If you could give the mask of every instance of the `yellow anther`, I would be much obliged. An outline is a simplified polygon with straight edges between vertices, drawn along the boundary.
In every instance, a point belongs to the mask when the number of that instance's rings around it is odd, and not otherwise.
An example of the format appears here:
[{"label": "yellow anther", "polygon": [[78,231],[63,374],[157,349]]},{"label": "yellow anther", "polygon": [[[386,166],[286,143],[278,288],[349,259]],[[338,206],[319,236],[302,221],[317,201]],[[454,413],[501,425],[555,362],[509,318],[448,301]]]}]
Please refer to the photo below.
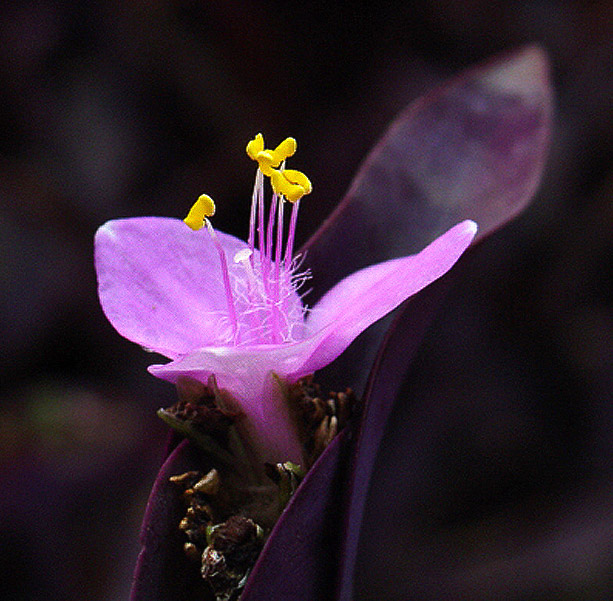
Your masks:
[{"label": "yellow anther", "polygon": [[193,205],[184,221],[191,229],[195,231],[201,229],[204,225],[206,218],[214,215],[215,211],[215,204],[211,197],[205,194],[202,194]]},{"label": "yellow anther", "polygon": [[294,170],[272,170],[271,183],[273,189],[276,194],[283,195],[289,201],[294,203],[302,197],[312,191],[312,186],[310,180],[302,172]]},{"label": "yellow anther", "polygon": [[312,190],[312,185],[309,179],[305,174],[300,171],[291,169],[286,169],[281,172],[292,184],[296,184],[300,186],[305,190],[304,194],[309,194]]},{"label": "yellow anther", "polygon": [[246,148],[246,151],[249,157],[253,160],[257,160],[258,153],[264,151],[264,142],[262,134],[258,133],[253,140],[249,141]]},{"label": "yellow anther", "polygon": [[291,137],[289,137],[284,140],[277,146],[273,152],[275,158],[279,160],[279,163],[287,158],[291,156],[296,153],[297,147],[297,143],[295,139]]},{"label": "yellow anther", "polygon": [[278,167],[286,159],[294,154],[297,148],[297,141],[293,138],[289,137],[284,140],[273,150],[265,149],[263,135],[259,133],[247,145],[246,150],[249,157],[257,162],[261,171],[266,175],[270,177],[272,174],[272,169]]},{"label": "yellow anther", "polygon": [[264,150],[257,153],[256,159],[258,163],[260,169],[265,175],[269,177],[272,175],[273,167],[278,167],[281,161],[276,161],[272,151],[268,150]]}]

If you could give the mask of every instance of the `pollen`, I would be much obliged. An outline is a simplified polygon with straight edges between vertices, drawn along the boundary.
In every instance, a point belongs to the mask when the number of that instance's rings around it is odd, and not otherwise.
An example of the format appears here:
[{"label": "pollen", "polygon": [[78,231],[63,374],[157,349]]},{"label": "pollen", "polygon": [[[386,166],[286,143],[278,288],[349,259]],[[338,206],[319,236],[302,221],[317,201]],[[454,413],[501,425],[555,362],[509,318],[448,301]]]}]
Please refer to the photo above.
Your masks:
[{"label": "pollen", "polygon": [[312,191],[312,186],[310,181],[306,175],[300,171],[287,169],[279,170],[274,169],[271,175],[271,184],[275,193],[283,196],[292,203],[296,202],[305,195]]},{"label": "pollen", "polygon": [[253,140],[249,141],[246,148],[246,151],[249,157],[253,160],[257,160],[258,153],[262,152],[264,149],[264,144],[263,135],[260,133],[258,133]]},{"label": "pollen", "polygon": [[289,137],[284,140],[277,146],[273,152],[274,156],[277,161],[277,166],[284,160],[289,157],[294,155],[297,149],[297,143],[295,139],[291,137]]},{"label": "pollen", "polygon": [[294,154],[297,149],[297,143],[295,139],[291,137],[285,139],[273,150],[269,149],[265,149],[263,135],[259,133],[247,144],[246,151],[251,159],[257,161],[260,169],[266,176],[271,177],[274,169],[279,167],[281,163]]},{"label": "pollen", "polygon": [[191,229],[195,231],[201,229],[205,224],[205,219],[214,215],[215,211],[215,204],[211,197],[205,194],[202,194],[193,205],[184,221]]}]

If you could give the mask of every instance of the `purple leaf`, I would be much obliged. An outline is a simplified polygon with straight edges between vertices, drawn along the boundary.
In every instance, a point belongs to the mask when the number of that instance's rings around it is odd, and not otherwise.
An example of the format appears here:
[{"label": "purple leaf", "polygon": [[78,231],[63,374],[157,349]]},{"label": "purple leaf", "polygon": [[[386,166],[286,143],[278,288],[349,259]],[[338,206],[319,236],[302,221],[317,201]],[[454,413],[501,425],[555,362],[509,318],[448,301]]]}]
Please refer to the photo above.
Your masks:
[{"label": "purple leaf", "polygon": [[[242,597],[242,601],[253,601],[280,598],[309,601],[328,599],[330,594],[329,584],[334,582],[336,564],[335,557],[339,542],[333,538],[340,533],[330,521],[341,517],[334,514],[339,510],[338,496],[343,484],[340,480],[347,472],[339,468],[346,458],[345,436],[341,433],[328,447],[308,474],[277,523],[262,553]],[[179,601],[195,599],[206,600],[208,591],[196,568],[186,560],[182,550],[184,539],[177,526],[185,510],[177,488],[169,482],[169,477],[186,471],[203,469],[203,457],[185,440],[170,455],[159,472],[148,502],[141,532],[142,549],[137,564],[130,601]]]},{"label": "purple leaf", "polygon": [[[418,189],[432,192],[421,197],[419,208],[420,219],[444,224],[446,218],[471,217],[481,225],[478,238],[483,239],[512,218],[529,202],[541,176],[550,130],[552,98],[546,58],[539,48],[529,47],[520,52],[469,72],[457,81],[412,106],[392,128],[378,149],[384,156],[388,148],[388,162],[374,152],[370,157],[371,165],[393,163],[394,150],[400,143],[398,136],[407,135],[407,151],[423,170],[419,172],[412,161],[407,162],[409,178]],[[346,516],[346,536],[341,577],[340,600],[351,600],[355,563],[370,478],[386,423],[405,373],[430,318],[454,275],[453,271],[404,305],[379,352],[366,392],[367,402],[355,451],[349,504]],[[443,148],[437,148],[436,139],[448,139]],[[432,173],[437,173],[438,180],[433,187]],[[440,191],[447,191],[448,199],[441,198]],[[376,169],[371,175],[376,182]],[[451,151],[459,153],[455,160]],[[437,205],[445,199],[444,207]]]},{"label": "purple leaf", "polygon": [[[528,47],[468,70],[409,105],[393,123],[365,160],[344,199],[304,247],[306,265],[314,275],[309,303],[313,303],[336,282],[364,266],[418,251],[456,223],[466,219],[473,219],[479,226],[478,238],[483,238],[519,213],[527,204],[537,188],[543,169],[550,132],[552,100],[546,55],[538,46]],[[368,371],[389,323],[389,319],[369,329],[325,374],[335,387],[350,384],[362,393]]]},{"label": "purple leaf", "polygon": [[294,601],[323,601],[332,598],[335,581],[340,530],[335,526],[340,517],[339,511],[345,475],[346,453],[345,436],[342,432],[329,446],[306,476],[274,528],[254,568],[240,601],[268,601],[274,599],[290,599]]},{"label": "purple leaf", "polygon": [[204,459],[187,441],[183,441],[169,456],[159,471],[147,504],[140,535],[142,548],[137,563],[130,601],[186,601],[192,599],[208,600],[208,587],[200,577],[198,569],[187,561],[183,553],[184,536],[177,526],[185,512],[185,508],[177,487],[169,481],[169,477],[191,470],[204,470]]}]

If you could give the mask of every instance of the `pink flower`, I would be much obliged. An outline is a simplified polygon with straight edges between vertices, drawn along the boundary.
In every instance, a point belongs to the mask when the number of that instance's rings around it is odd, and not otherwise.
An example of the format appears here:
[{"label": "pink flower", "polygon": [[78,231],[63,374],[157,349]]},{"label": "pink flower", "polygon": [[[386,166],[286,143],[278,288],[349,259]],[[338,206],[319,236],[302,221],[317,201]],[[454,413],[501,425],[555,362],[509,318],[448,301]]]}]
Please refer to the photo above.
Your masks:
[{"label": "pink flower", "polygon": [[[229,390],[239,404],[263,461],[301,461],[301,448],[274,374],[291,382],[322,368],[340,355],[361,332],[449,270],[472,241],[478,226],[470,220],[457,224],[416,255],[394,259],[359,270],[335,285],[311,309],[304,306],[297,289],[310,275],[300,272],[300,261],[291,256],[299,201],[293,203],[287,242],[283,243],[284,197],[274,193],[265,221],[263,173],[258,170],[253,198],[249,240],[245,242],[223,232],[193,231],[178,219],[155,217],[123,219],[106,222],[95,236],[95,260],[102,308],[113,326],[126,338],[171,359],[170,363],[150,365],[149,371],[156,376],[175,383],[183,375],[205,383],[213,373],[220,387]],[[385,210],[385,199],[381,199],[381,210]]]}]

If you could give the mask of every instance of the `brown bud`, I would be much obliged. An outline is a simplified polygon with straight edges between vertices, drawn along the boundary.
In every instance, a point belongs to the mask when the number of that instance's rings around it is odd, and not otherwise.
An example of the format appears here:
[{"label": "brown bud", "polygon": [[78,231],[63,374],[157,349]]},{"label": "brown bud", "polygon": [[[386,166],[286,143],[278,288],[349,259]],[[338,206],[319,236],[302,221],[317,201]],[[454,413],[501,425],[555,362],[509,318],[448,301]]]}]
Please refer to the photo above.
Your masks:
[{"label": "brown bud", "polygon": [[201,553],[196,545],[190,542],[186,542],[183,547],[185,555],[188,559],[192,561],[197,562],[201,560]]},{"label": "brown bud", "polygon": [[215,469],[211,469],[208,473],[195,484],[193,488],[196,492],[207,495],[214,496],[219,492],[220,484],[219,472]]}]

